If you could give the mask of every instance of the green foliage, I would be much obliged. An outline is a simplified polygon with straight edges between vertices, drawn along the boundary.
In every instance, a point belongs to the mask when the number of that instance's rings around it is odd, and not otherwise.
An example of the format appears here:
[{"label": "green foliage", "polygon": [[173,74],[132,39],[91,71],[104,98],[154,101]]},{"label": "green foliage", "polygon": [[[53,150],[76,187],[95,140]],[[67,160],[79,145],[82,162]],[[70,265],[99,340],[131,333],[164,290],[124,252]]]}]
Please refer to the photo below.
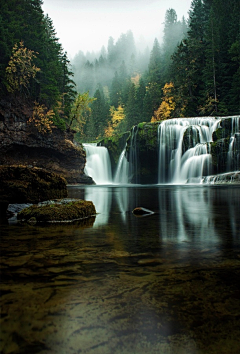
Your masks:
[{"label": "green foliage", "polygon": [[[51,19],[43,14],[42,5],[42,0],[10,0],[8,1],[0,1],[0,97],[7,95],[7,90],[13,92],[18,92],[18,95],[28,95],[29,101],[36,101],[41,105],[45,105],[48,110],[54,110],[55,116],[55,123],[63,128],[64,124],[70,112],[72,103],[76,95],[75,88],[75,84],[72,79],[73,74],[70,69],[70,64],[66,54],[64,53],[61,45],[58,41]],[[61,101],[61,110],[58,109],[59,105],[59,101]]]}]

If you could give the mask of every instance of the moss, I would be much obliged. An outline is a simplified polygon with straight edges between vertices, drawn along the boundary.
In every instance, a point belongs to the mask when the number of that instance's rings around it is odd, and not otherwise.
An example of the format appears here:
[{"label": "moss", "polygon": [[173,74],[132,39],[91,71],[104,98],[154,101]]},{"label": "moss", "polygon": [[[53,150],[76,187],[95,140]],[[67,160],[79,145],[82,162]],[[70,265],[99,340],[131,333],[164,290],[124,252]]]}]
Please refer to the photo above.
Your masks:
[{"label": "moss", "polygon": [[18,214],[17,219],[27,221],[35,219],[38,222],[48,222],[65,221],[81,219],[89,217],[96,214],[96,210],[94,204],[90,201],[77,200],[66,203],[62,203],[61,201],[57,203],[45,205],[33,205],[29,207],[24,209]]},{"label": "moss", "polygon": [[10,203],[26,203],[24,202],[35,203],[41,201],[50,199],[63,198],[67,197],[67,193],[66,180],[58,175],[39,168],[29,168],[25,166],[0,166],[0,178],[1,182],[0,189],[0,200],[8,201]]},{"label": "moss", "polygon": [[143,123],[139,123],[138,126],[139,129],[143,129],[146,124],[146,122],[141,122]]}]

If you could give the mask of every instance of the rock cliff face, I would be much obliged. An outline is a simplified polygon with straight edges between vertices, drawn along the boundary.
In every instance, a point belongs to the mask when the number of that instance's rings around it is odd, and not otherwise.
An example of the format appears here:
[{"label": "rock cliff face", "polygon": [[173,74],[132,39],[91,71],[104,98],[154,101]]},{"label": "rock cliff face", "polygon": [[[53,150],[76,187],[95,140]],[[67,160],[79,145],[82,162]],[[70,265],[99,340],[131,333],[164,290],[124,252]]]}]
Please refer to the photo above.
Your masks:
[{"label": "rock cliff face", "polygon": [[[158,142],[158,129],[159,123],[141,123],[136,127],[131,130],[131,134],[127,140],[126,155],[127,159],[129,162],[131,171],[130,174],[130,178],[129,182],[133,183],[148,184],[156,184],[158,181],[158,149],[159,151]],[[137,165],[133,162],[137,160]]]},{"label": "rock cliff face", "polygon": [[2,100],[0,102],[0,165],[23,165],[43,168],[49,171],[63,176],[67,181],[67,183],[78,183],[91,184],[93,180],[84,174],[84,169],[86,161],[86,155],[84,149],[80,146],[78,147],[73,144],[73,132],[64,132],[57,128],[53,128],[52,133],[42,134],[31,124],[28,123],[28,119],[31,115],[31,109],[26,105],[20,104],[22,102]]},{"label": "rock cliff face", "polygon": [[213,167],[213,174],[220,174],[232,171],[240,170],[240,144],[239,117],[227,117],[221,120],[220,126],[213,134],[213,141],[211,144],[211,151]]}]

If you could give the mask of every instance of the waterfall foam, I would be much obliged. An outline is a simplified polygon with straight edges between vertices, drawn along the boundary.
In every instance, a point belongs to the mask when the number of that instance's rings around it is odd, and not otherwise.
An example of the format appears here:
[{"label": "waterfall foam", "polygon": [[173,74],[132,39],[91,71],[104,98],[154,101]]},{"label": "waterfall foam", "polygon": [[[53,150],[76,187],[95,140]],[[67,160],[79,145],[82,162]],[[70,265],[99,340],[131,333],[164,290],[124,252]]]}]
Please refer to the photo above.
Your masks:
[{"label": "waterfall foam", "polygon": [[[167,120],[163,122],[159,125],[158,137],[159,147],[159,159],[158,182],[161,183],[185,183],[189,180],[203,177],[204,170],[210,172],[211,166],[211,158],[209,146],[207,143],[212,141],[212,133],[219,127],[220,119],[209,117],[202,117],[200,118],[179,118]],[[192,136],[192,147],[183,152],[184,134],[190,126],[194,133]]]},{"label": "waterfall foam", "polygon": [[128,183],[129,165],[129,164],[126,157],[126,148],[124,148],[120,156],[118,161],[116,173],[114,179],[114,183],[119,184],[126,184]]},{"label": "waterfall foam", "polygon": [[98,146],[96,145],[98,144],[83,144],[83,146],[86,152],[86,163],[85,167],[84,172],[93,179],[95,183],[100,185],[105,184],[112,184],[112,177],[111,164],[109,155],[108,151],[106,147]]}]

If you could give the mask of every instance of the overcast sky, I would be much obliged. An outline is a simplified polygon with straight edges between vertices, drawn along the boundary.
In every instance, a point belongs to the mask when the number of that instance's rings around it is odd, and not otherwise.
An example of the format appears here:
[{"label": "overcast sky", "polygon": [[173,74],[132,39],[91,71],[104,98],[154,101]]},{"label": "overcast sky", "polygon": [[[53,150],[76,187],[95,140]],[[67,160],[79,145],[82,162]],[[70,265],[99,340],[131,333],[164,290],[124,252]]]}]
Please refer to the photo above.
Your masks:
[{"label": "overcast sky", "polygon": [[115,41],[119,38],[120,34],[132,30],[136,43],[142,35],[146,42],[151,46],[155,37],[161,41],[162,36],[163,24],[166,11],[170,8],[176,9],[179,21],[184,15],[187,19],[191,3],[191,0],[43,0],[43,11],[51,18],[59,40],[70,59],[80,50],[86,53],[88,51],[99,51],[103,45],[107,48],[108,39],[111,35]]}]

